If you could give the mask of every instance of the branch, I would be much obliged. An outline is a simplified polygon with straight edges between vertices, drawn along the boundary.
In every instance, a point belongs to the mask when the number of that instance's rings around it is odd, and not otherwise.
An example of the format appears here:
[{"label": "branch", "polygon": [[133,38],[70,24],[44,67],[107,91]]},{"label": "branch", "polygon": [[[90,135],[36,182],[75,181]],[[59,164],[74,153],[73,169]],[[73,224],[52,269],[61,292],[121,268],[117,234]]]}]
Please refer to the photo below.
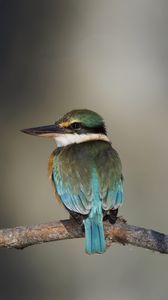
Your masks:
[{"label": "branch", "polygon": [[[3,229],[0,230],[0,247],[22,249],[29,246],[42,243],[54,241],[85,237],[84,236],[84,233],[80,225],[70,219],[69,220],[65,220],[30,226],[22,226],[13,228]],[[109,247],[111,243],[116,242],[120,243],[124,245],[129,244],[139,247],[148,249],[162,253],[168,254],[168,235],[151,230],[127,224],[119,218],[113,226],[106,221],[104,224],[105,233],[107,246]]]}]

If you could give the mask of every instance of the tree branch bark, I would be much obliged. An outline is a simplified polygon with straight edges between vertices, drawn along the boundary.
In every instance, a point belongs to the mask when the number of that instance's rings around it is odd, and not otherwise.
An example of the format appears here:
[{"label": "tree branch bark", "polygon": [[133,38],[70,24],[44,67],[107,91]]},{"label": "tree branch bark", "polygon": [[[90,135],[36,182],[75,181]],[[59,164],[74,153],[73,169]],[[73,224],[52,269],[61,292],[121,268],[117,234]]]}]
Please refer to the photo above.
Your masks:
[{"label": "tree branch bark", "polygon": [[[0,230],[0,247],[22,249],[29,246],[42,243],[61,240],[71,239],[84,237],[84,233],[81,226],[74,221],[70,219],[41,224],[30,226],[21,226],[13,228],[3,229]],[[152,230],[147,229],[131,225],[129,225],[118,218],[117,222],[113,225],[109,224],[109,222],[105,221],[104,224],[105,233],[107,246],[110,247],[111,243],[116,242],[120,243],[124,245],[129,244],[139,247],[148,249],[162,253],[168,254],[168,235]]]}]

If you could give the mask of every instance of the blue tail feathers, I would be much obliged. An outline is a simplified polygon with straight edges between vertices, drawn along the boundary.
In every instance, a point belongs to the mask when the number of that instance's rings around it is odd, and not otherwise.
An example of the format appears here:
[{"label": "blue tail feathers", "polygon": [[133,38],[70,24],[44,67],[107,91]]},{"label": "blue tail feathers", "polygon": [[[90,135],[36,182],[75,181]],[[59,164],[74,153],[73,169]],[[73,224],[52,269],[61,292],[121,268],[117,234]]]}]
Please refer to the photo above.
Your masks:
[{"label": "blue tail feathers", "polygon": [[85,229],[85,249],[86,253],[90,254],[99,253],[104,253],[106,249],[106,246],[104,234],[103,220],[102,205],[100,198],[99,191],[99,180],[95,169],[93,169],[92,180],[92,207],[88,215],[83,221]]},{"label": "blue tail feathers", "polygon": [[99,222],[97,222],[93,219],[95,218],[91,218],[88,216],[87,218],[83,220],[84,225],[85,229],[85,249],[86,253],[90,254],[99,253],[104,253],[106,249],[106,246],[104,234],[103,221]]}]

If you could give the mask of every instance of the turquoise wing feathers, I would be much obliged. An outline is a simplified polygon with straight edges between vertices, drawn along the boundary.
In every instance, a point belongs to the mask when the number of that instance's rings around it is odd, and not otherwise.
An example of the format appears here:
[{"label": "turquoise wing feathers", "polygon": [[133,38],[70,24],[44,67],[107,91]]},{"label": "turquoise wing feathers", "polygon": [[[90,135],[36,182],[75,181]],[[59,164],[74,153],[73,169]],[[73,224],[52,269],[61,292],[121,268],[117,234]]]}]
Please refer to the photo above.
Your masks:
[{"label": "turquoise wing feathers", "polygon": [[83,215],[87,215],[91,208],[91,188],[89,182],[89,170],[84,168],[82,165],[82,169],[78,168],[73,160],[72,152],[74,152],[70,149],[66,151],[65,150],[61,151],[57,148],[57,152],[54,157],[53,164],[53,172],[52,176],[56,191],[64,205],[71,211],[79,213]]}]

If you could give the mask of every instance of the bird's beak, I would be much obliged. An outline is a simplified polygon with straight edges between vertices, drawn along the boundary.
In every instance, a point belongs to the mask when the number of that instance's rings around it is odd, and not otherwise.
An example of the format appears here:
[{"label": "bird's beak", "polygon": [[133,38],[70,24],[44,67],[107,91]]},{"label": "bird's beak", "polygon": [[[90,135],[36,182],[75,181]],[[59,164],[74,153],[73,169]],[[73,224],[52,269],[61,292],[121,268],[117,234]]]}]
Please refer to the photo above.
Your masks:
[{"label": "bird's beak", "polygon": [[27,134],[34,135],[34,136],[47,137],[55,137],[64,133],[65,133],[65,129],[58,126],[59,125],[54,124],[53,125],[49,125],[37,127],[20,130],[23,132]]}]

